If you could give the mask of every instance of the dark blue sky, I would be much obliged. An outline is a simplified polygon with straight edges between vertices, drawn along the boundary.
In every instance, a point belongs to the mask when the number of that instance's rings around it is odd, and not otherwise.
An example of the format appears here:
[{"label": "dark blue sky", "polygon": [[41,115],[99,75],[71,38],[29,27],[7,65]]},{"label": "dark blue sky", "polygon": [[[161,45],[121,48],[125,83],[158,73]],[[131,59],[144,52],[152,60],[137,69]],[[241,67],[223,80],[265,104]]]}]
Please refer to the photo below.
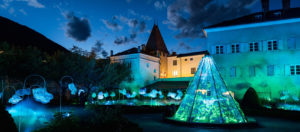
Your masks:
[{"label": "dark blue sky", "polygon": [[[260,0],[2,0],[0,3],[0,15],[27,26],[39,32],[54,41],[69,49],[74,45],[78,46],[89,51],[97,41],[102,43],[105,50],[108,51],[112,49],[115,53],[147,42],[148,37],[155,19],[156,20],[167,45],[169,51],[176,51],[180,53],[204,50],[203,41],[200,37],[200,29],[205,26],[235,17],[259,11],[261,10]],[[281,0],[270,0],[270,6],[271,10],[281,8]],[[300,0],[291,0],[292,7],[300,7]]]}]

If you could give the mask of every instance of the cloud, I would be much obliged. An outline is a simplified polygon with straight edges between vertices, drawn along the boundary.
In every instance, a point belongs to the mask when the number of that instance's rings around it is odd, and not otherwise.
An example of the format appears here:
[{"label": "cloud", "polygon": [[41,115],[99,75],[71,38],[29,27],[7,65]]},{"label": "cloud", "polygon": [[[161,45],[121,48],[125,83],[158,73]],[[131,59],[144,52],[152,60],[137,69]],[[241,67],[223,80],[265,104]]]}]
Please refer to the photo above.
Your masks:
[{"label": "cloud", "polygon": [[68,12],[70,13],[66,13],[65,16],[68,21],[68,22],[66,26],[66,32],[67,36],[72,38],[76,40],[77,41],[84,41],[88,39],[91,35],[91,31],[90,24],[88,20],[89,19],[84,18],[80,18],[74,15],[74,13],[70,12],[72,13]]},{"label": "cloud", "polygon": [[166,5],[165,1],[159,2],[161,1],[156,1],[155,3],[154,1],[154,6],[155,8],[160,10],[161,9],[166,7]]},{"label": "cloud", "polygon": [[186,50],[191,50],[192,48],[190,46],[183,42],[180,42],[179,44],[179,48],[182,49],[182,48]]},{"label": "cloud", "polygon": [[128,36],[130,37],[125,36],[117,37],[114,42],[114,43],[118,45],[130,43],[128,42],[134,42],[134,41],[137,36],[137,34],[136,33],[132,33]]},{"label": "cloud", "polygon": [[22,1],[27,2],[28,5],[36,8],[45,8],[45,6],[39,2],[37,1],[39,0],[19,0],[17,1]]},{"label": "cloud", "polygon": [[19,12],[23,14],[23,15],[27,15],[27,12],[23,9],[19,9]]},{"label": "cloud", "polygon": [[1,8],[6,9],[9,7],[11,2],[13,2],[13,0],[2,0],[2,4],[0,6]]},{"label": "cloud", "polygon": [[202,28],[208,25],[215,24],[222,21],[234,18],[240,16],[248,14],[250,11],[249,7],[259,0],[221,0],[223,1],[215,0],[176,0],[175,2],[168,6],[167,11],[167,21],[164,21],[165,24],[168,24],[170,29],[176,29],[181,32],[174,37],[179,38],[195,38],[200,37],[203,35],[201,31]]},{"label": "cloud", "polygon": [[15,10],[13,7],[10,7],[9,11],[7,11],[11,14],[14,14]]},{"label": "cloud", "polygon": [[146,28],[146,24],[143,20],[141,23],[140,21],[139,30],[140,32],[144,32]]},{"label": "cloud", "polygon": [[114,30],[122,30],[123,27],[119,25],[119,24],[114,21],[110,21],[102,19],[103,24],[109,29]]},{"label": "cloud", "polygon": [[103,58],[104,56],[104,58],[107,57],[108,53],[105,51],[103,47],[104,43],[102,41],[98,40],[97,40],[95,44],[92,48],[91,51],[97,53],[98,55],[101,54]]}]

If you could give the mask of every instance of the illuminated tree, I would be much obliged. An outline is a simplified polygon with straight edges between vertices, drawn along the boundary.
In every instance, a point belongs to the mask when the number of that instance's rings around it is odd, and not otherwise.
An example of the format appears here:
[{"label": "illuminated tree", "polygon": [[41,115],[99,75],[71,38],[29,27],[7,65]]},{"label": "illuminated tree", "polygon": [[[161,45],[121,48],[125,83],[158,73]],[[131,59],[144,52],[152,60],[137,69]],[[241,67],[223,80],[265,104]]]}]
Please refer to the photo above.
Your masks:
[{"label": "illuminated tree", "polygon": [[231,92],[227,88],[227,87],[218,70],[213,60],[210,56],[206,56],[202,58],[197,71],[193,79],[188,86],[186,94],[184,98],[177,111],[173,117],[173,119],[181,121],[199,123],[212,123],[216,124],[231,123],[246,123],[247,121],[243,113],[238,104],[234,99]]}]

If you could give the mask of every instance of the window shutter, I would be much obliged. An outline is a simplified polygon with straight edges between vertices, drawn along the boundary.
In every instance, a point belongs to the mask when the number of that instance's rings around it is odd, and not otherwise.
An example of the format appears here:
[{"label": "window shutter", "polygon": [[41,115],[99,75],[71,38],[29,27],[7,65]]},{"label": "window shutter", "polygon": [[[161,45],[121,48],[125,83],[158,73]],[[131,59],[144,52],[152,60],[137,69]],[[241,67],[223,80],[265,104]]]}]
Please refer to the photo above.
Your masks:
[{"label": "window shutter", "polygon": [[216,54],[216,46],[212,46],[211,49],[211,54]]},{"label": "window shutter", "polygon": [[221,45],[219,46],[223,46],[223,54],[226,54],[227,52],[226,45]]},{"label": "window shutter", "polygon": [[288,39],[287,48],[290,49],[296,49],[296,43],[294,42],[296,42],[295,38],[290,38]]},{"label": "window shutter", "polygon": [[284,65],[284,72],[286,76],[290,76],[291,75],[290,68],[291,65],[286,65],[288,64]]},{"label": "window shutter", "polygon": [[280,76],[281,71],[280,67],[281,68],[279,65],[274,65],[274,75],[278,76],[279,74]]},{"label": "window shutter", "polygon": [[263,43],[262,47],[263,45],[263,51],[267,51],[268,49],[268,41],[267,40],[263,40],[262,43]]},{"label": "window shutter", "polygon": [[278,40],[278,48],[279,50],[283,50],[284,48],[283,40]]},{"label": "window shutter", "polygon": [[233,44],[229,44],[225,47],[227,47],[227,52],[228,54],[232,53],[231,45]]},{"label": "window shutter", "polygon": [[259,41],[258,44],[258,49],[259,51],[263,51],[263,41]]},{"label": "window shutter", "polygon": [[295,45],[296,49],[300,49],[300,38],[296,38],[295,41]]}]

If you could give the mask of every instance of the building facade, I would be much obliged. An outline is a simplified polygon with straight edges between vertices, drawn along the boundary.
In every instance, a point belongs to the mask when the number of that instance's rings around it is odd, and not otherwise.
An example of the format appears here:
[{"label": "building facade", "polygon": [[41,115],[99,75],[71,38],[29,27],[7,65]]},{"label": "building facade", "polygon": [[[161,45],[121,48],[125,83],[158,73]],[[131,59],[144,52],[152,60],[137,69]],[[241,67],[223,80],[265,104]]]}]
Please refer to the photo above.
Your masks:
[{"label": "building facade", "polygon": [[[207,53],[207,51],[187,53],[185,54],[178,54],[174,53],[170,55],[159,29],[157,25],[154,25],[146,45],[143,45],[129,49],[119,53],[110,56],[111,63],[124,63],[128,64],[131,68],[133,80],[141,87],[147,85],[152,84],[160,80],[175,80],[169,78],[174,78],[193,77],[197,69],[202,57]],[[181,79],[184,80],[186,84],[186,79]]]},{"label": "building facade", "polygon": [[208,27],[203,30],[206,37],[208,48],[216,63],[222,76],[227,84],[228,88],[233,91],[238,99],[241,99],[245,93],[249,88],[254,88],[260,98],[269,101],[287,100],[288,101],[299,101],[300,93],[300,21],[299,8],[295,8],[291,9],[286,7],[281,10],[271,11],[267,9],[263,12],[257,13],[221,23]]}]

